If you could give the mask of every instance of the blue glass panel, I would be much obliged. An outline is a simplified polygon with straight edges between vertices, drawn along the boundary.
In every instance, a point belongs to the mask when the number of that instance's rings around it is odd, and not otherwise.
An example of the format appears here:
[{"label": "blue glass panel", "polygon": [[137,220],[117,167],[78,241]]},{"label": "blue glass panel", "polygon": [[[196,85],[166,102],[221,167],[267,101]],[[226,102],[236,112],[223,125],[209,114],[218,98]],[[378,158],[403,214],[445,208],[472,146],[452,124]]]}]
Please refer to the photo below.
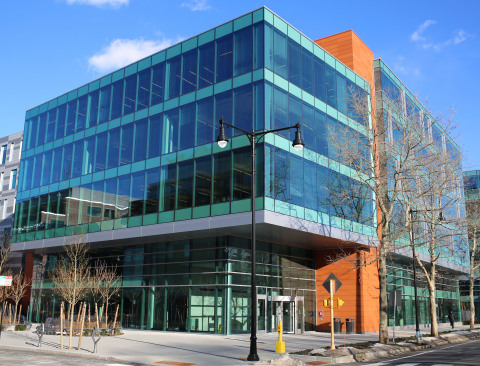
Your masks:
[{"label": "blue glass panel", "polygon": [[150,105],[151,70],[152,69],[148,68],[138,73],[138,97],[136,110],[140,110],[146,108]]},{"label": "blue glass panel", "polygon": [[57,121],[56,124],[55,139],[58,139],[64,137],[65,133],[66,114],[67,110],[67,104],[63,104],[58,107]]},{"label": "blue glass panel", "polygon": [[326,96],[325,73],[325,62],[320,59],[314,55],[314,79],[315,97],[316,97],[326,103]]},{"label": "blue glass panel", "polygon": [[179,55],[167,61],[166,66],[166,82],[165,86],[166,92],[165,100],[167,100],[179,96],[180,92],[181,68],[181,59]]},{"label": "blue glass panel", "polygon": [[301,85],[302,89],[309,93],[313,95],[314,93],[314,80],[311,75],[314,75],[313,57],[313,53],[302,47],[301,56],[302,61],[301,65],[302,81]]},{"label": "blue glass panel", "polygon": [[274,89],[274,129],[277,129],[287,127],[288,123],[288,93],[276,87]]},{"label": "blue glass panel", "polygon": [[289,154],[285,151],[278,148],[274,150],[275,161],[274,159],[274,198],[282,201],[289,202],[290,198],[290,179],[289,175],[290,171],[289,164]]},{"label": "blue glass panel", "polygon": [[42,173],[43,158],[43,154],[38,154],[34,156],[34,166],[32,184],[32,188],[36,188],[40,186]]},{"label": "blue glass panel", "polygon": [[274,68],[274,54],[273,29],[272,25],[268,24],[269,23],[264,23],[264,38],[265,46],[264,44],[265,49],[264,54],[265,67],[271,70],[275,69]]},{"label": "blue glass panel", "polygon": [[274,36],[273,34],[274,42],[274,72],[279,75],[287,79],[288,68],[287,67],[287,36],[283,33],[274,28]]},{"label": "blue glass panel", "polygon": [[61,174],[61,180],[63,181],[69,179],[71,176],[72,166],[73,148],[73,144],[68,144],[63,147],[63,158]]},{"label": "blue glass panel", "polygon": [[337,99],[337,108],[338,110],[346,115],[347,113],[346,92],[346,78],[342,75],[339,73],[337,73],[336,76]]},{"label": "blue glass panel", "polygon": [[76,132],[84,130],[86,125],[87,111],[88,102],[87,95],[81,96],[83,97],[78,98],[78,106],[77,115],[76,128],[75,130]]},{"label": "blue glass panel", "polygon": [[304,194],[303,188],[304,182],[303,159],[299,157],[294,155],[290,155],[290,173],[289,175],[290,179],[290,183],[291,203],[301,206],[305,206],[304,199]]},{"label": "blue glass panel", "polygon": [[30,118],[30,122],[29,126],[30,128],[28,140],[28,148],[26,149],[30,149],[36,146],[37,137],[38,125],[38,116],[31,119]]},{"label": "blue glass panel", "polygon": [[[304,160],[303,163],[304,170],[303,181],[303,185],[304,203],[305,207],[309,208],[313,210],[317,210],[317,197],[316,174],[316,164],[308,160]],[[294,175],[298,174],[298,171],[293,172]]]},{"label": "blue glass panel", "polygon": [[216,83],[232,77],[233,69],[233,36],[234,35],[230,34],[216,40],[216,56],[217,61],[216,66]]},{"label": "blue glass panel", "polygon": [[[288,126],[292,126],[298,123],[302,123],[302,104],[301,100],[289,94],[289,121]],[[292,129],[284,131],[282,135],[288,139],[289,141],[293,141],[294,130]]]},{"label": "blue glass panel", "polygon": [[188,161],[180,162],[178,165],[178,180],[177,203],[177,209],[181,209],[185,208],[192,207],[193,203],[193,159]]},{"label": "blue glass panel", "polygon": [[[233,111],[232,92],[231,90],[215,95],[215,122],[214,126],[215,128],[215,132],[214,137],[218,136],[219,129],[219,125],[218,121],[222,118],[228,123],[232,123],[233,119],[232,112]],[[227,137],[232,137],[232,130],[228,128],[225,130]]]},{"label": "blue glass panel", "polygon": [[42,173],[41,186],[44,186],[50,184],[51,175],[52,167],[52,156],[53,152],[54,151],[50,150],[46,152],[45,152],[43,156],[43,164]]},{"label": "blue glass panel", "polygon": [[130,123],[121,127],[121,140],[120,161],[120,165],[128,164],[132,162],[133,148],[133,134],[134,124]]},{"label": "blue glass panel", "polygon": [[[253,103],[252,84],[247,84],[247,85],[234,89],[234,125],[248,132],[252,131]],[[233,130],[234,135],[242,135],[243,133],[238,130]]]},{"label": "blue glass panel", "polygon": [[320,111],[316,110],[315,111],[315,147],[316,145],[315,151],[320,154],[325,156],[329,156],[328,152],[327,137],[327,131],[326,114]]},{"label": "blue glass panel", "polygon": [[130,205],[130,175],[124,175],[117,178],[117,184],[116,207],[116,218],[121,218],[128,217]]},{"label": "blue glass panel", "polygon": [[263,67],[264,67],[264,57],[265,53],[264,48],[264,25],[263,21],[258,23],[254,24],[253,28],[254,36],[254,46],[253,59],[253,69],[257,69]]},{"label": "blue glass panel", "polygon": [[152,86],[151,105],[154,105],[163,101],[164,99],[165,77],[165,63],[163,62],[156,65],[152,67]]},{"label": "blue glass panel", "polygon": [[84,152],[83,167],[82,174],[89,174],[93,173],[94,164],[95,150],[95,136],[87,137],[84,141]]},{"label": "blue glass panel", "polygon": [[329,184],[329,174],[333,173],[332,171],[322,166],[317,165],[316,170],[317,175],[316,182],[317,204],[317,210],[325,213],[329,213],[330,209],[329,200],[328,201],[330,187]]},{"label": "blue glass panel", "polygon": [[79,177],[82,173],[83,153],[84,147],[84,143],[83,139],[78,141],[74,142],[73,156],[72,171],[72,178],[74,178]]},{"label": "blue glass panel", "polygon": [[87,127],[91,127],[96,125],[98,120],[99,108],[99,97],[100,93],[98,89],[89,94],[88,96],[89,102],[89,111]]},{"label": "blue glass panel", "polygon": [[265,129],[265,100],[264,85],[263,81],[260,81],[253,84],[254,96],[254,101],[255,105],[254,110],[254,127],[256,131]]},{"label": "blue glass panel", "polygon": [[382,70],[381,71],[381,77],[382,91],[387,94],[387,96],[395,102],[398,102],[400,98],[401,93],[399,88],[397,86],[387,74]]},{"label": "blue glass panel", "polygon": [[102,171],[106,169],[107,147],[107,136],[108,138],[107,132],[103,132],[103,133],[98,134],[95,136],[96,140],[95,159],[95,163],[94,172],[97,172]]},{"label": "blue glass panel", "polygon": [[148,147],[148,158],[159,156],[161,154],[162,132],[163,118],[163,114],[159,114],[149,117]]},{"label": "blue glass panel", "polygon": [[178,150],[178,133],[179,117],[178,108],[175,108],[164,113],[163,129],[162,136],[162,153],[167,154]]},{"label": "blue glass panel", "polygon": [[179,150],[182,150],[194,147],[194,142],[195,136],[193,132],[195,129],[195,103],[191,103],[181,107],[180,110],[179,143]]},{"label": "blue glass panel", "polygon": [[299,43],[288,37],[288,80],[297,86],[301,86],[301,78],[302,80],[301,67],[302,64],[301,59],[301,47]]},{"label": "blue glass panel", "polygon": [[146,195],[145,210],[145,214],[154,213],[159,211],[160,197],[160,168],[155,168],[146,171]]},{"label": "blue glass panel", "polygon": [[119,165],[120,142],[120,128],[115,128],[115,129],[108,131],[108,135],[107,164],[107,169],[113,168]]},{"label": "blue glass panel", "polygon": [[145,171],[140,172],[132,173],[131,178],[130,205],[130,216],[136,216],[144,214],[145,190]]},{"label": "blue glass panel", "polygon": [[242,74],[252,70],[253,62],[253,28],[254,27],[250,26],[235,32],[234,35],[235,48],[234,51],[234,76]]},{"label": "blue glass panel", "polygon": [[38,121],[38,132],[36,146],[44,145],[45,141],[46,126],[47,120],[47,112],[40,114]]},{"label": "blue glass panel", "polygon": [[112,99],[111,110],[111,119],[114,119],[119,117],[122,115],[123,99],[124,80],[122,79],[113,83]]},{"label": "blue glass panel", "polygon": [[212,189],[212,158],[210,155],[195,159],[195,206],[207,205],[211,203]]},{"label": "blue glass panel", "polygon": [[103,201],[104,205],[104,209],[103,220],[109,220],[113,219],[117,217],[117,213],[116,204],[117,178],[112,178],[104,181],[105,184],[104,189],[104,196]]},{"label": "blue glass panel", "polygon": [[215,73],[215,46],[214,42],[211,42],[199,47],[199,74],[198,87],[201,88],[208,86],[213,85],[214,81]]},{"label": "blue glass panel", "polygon": [[110,112],[111,92],[112,88],[110,84],[100,89],[100,98],[99,113],[98,122],[101,123],[105,122],[109,120]]},{"label": "blue glass panel", "polygon": [[306,103],[302,103],[302,108],[303,116],[301,120],[302,130],[301,128],[302,137],[305,143],[305,147],[313,151],[316,151],[316,140],[315,123],[315,119],[314,108],[310,105]]},{"label": "blue glass panel", "polygon": [[134,152],[134,161],[146,160],[147,146],[147,142],[148,120],[146,119],[134,122],[135,129]]},{"label": "blue glass panel", "polygon": [[218,203],[230,201],[231,197],[231,185],[232,163],[231,151],[226,151],[218,154],[213,155],[214,159],[214,192],[213,203]]},{"label": "blue glass panel", "polygon": [[46,140],[44,141],[48,142],[53,141],[55,138],[56,116],[57,118],[57,108],[54,108],[48,111],[47,126]]},{"label": "blue glass panel", "polygon": [[251,177],[252,165],[251,148],[250,146],[234,150],[233,151],[233,162],[234,160],[233,169],[233,200],[238,200],[243,199],[250,198],[252,193],[251,186],[252,182]]},{"label": "blue glass panel", "polygon": [[125,79],[125,92],[123,110],[123,114],[125,115],[131,113],[135,111],[136,102],[137,82],[137,74],[133,74]]},{"label": "blue glass panel", "polygon": [[325,69],[325,73],[326,95],[326,100],[327,104],[335,108],[336,108],[336,72],[333,68],[328,65],[326,65]]},{"label": "blue glass panel", "polygon": [[62,147],[59,147],[53,150],[53,164],[51,178],[51,183],[55,183],[59,182],[61,178],[62,164]]},{"label": "blue glass panel", "polygon": [[215,139],[213,135],[214,131],[213,125],[215,121],[213,115],[213,96],[208,98],[202,99],[197,102],[197,110],[196,133],[196,146],[203,145],[211,142]]},{"label": "blue glass panel", "polygon": [[182,69],[182,89],[181,93],[184,94],[188,93],[196,89],[197,85],[197,49],[192,50],[182,55],[183,66]]},{"label": "blue glass panel", "polygon": [[170,165],[161,167],[161,189],[160,194],[161,202],[160,211],[167,211],[175,209],[176,194],[176,190],[177,172],[176,164],[172,164]]},{"label": "blue glass panel", "polygon": [[73,101],[68,102],[67,117],[66,127],[65,136],[69,135],[75,132],[75,127],[77,111],[76,112],[77,104],[77,100],[73,100]]}]

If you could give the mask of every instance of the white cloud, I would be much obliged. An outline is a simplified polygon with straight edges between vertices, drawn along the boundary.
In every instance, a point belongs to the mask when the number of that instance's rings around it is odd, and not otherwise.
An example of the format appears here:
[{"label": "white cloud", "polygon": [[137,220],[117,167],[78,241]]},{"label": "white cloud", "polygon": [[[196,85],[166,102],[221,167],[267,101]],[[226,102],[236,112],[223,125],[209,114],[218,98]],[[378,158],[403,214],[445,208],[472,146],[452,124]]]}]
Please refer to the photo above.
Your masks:
[{"label": "white cloud", "polygon": [[130,0],[66,0],[67,4],[71,5],[76,4],[85,5],[89,5],[99,7],[104,7],[109,6],[115,8],[117,8],[123,5],[128,5],[129,1]]},{"label": "white cloud", "polygon": [[123,67],[138,60],[164,49],[179,41],[179,40],[166,39],[158,40],[150,40],[136,39],[132,40],[128,39],[115,39],[100,52],[92,56],[88,59],[89,67],[97,72],[102,73]]},{"label": "white cloud", "polygon": [[204,11],[209,9],[212,7],[208,4],[208,0],[190,0],[190,1],[182,3],[181,6],[182,7],[186,7],[193,11]]},{"label": "white cloud", "polygon": [[426,40],[424,39],[426,38],[422,37],[422,33],[431,25],[435,24],[437,22],[434,20],[427,20],[416,29],[411,35],[411,40],[415,42],[422,41]]},{"label": "white cloud", "polygon": [[426,38],[423,34],[426,29],[437,22],[434,20],[427,20],[423,23],[411,34],[410,39],[418,44],[421,48],[426,49],[433,49],[436,51],[441,51],[444,47],[452,45],[456,45],[461,43],[468,39],[471,36],[461,29],[453,32],[453,36],[445,41],[439,42],[434,42]]},{"label": "white cloud", "polygon": [[403,56],[398,56],[396,60],[393,63],[393,70],[398,74],[402,74],[406,76],[422,77],[422,74],[419,68],[411,62],[407,62],[409,61]]}]

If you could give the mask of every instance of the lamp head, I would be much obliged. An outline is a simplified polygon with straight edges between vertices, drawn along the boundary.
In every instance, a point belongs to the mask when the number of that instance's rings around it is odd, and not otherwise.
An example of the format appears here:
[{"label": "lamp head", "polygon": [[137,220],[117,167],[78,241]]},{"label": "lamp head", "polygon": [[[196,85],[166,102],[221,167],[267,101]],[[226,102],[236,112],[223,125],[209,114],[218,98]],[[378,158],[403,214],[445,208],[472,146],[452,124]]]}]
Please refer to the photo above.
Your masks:
[{"label": "lamp head", "polygon": [[221,148],[225,148],[228,142],[228,139],[225,134],[225,131],[223,117],[220,121],[220,129],[219,134],[217,140],[218,146]]},{"label": "lamp head", "polygon": [[302,141],[301,135],[299,122],[298,124],[297,122],[295,134],[295,138],[292,144],[295,150],[299,152],[303,150],[304,146],[303,139]]}]

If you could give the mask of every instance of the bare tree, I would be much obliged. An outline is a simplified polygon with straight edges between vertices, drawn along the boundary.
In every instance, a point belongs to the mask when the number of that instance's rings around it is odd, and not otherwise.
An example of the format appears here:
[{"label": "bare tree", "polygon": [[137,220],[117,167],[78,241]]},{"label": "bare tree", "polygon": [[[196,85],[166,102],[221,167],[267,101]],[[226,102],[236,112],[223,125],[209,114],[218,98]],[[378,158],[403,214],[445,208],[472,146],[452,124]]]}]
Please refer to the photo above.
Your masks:
[{"label": "bare tree", "polygon": [[[9,298],[12,299],[15,304],[14,319],[14,323],[17,316],[18,305],[26,293],[28,288],[31,284],[31,280],[25,277],[22,272],[21,272],[14,275],[12,279],[12,285],[9,292]],[[20,318],[20,314],[18,314],[18,318]]]},{"label": "bare tree", "polygon": [[0,245],[0,275],[4,275],[8,272],[9,272],[7,268],[7,263],[9,259],[10,255],[10,246],[8,242],[4,245]]},{"label": "bare tree", "polygon": [[[408,245],[408,236],[409,222],[405,214],[416,200],[426,196],[425,191],[415,189],[415,182],[427,159],[433,159],[426,152],[435,147],[436,140],[424,137],[431,130],[431,122],[420,109],[415,110],[406,108],[405,95],[378,90],[375,95],[376,105],[373,111],[367,98],[364,94],[352,93],[348,104],[352,114],[365,123],[352,128],[348,126],[329,128],[328,135],[330,158],[337,162],[337,171],[348,172],[349,176],[366,187],[374,194],[376,206],[376,217],[371,218],[376,224],[378,243],[371,243],[376,249],[376,255],[361,265],[370,265],[376,262],[378,267],[379,283],[379,342],[388,343],[387,261],[391,253]],[[335,185],[337,203],[351,200],[352,214],[363,206],[364,199],[359,199],[358,190],[346,189],[339,184]],[[450,181],[444,178],[445,184]],[[445,192],[440,189],[439,194]]]},{"label": "bare tree", "polygon": [[64,246],[65,256],[57,263],[56,268],[52,276],[55,291],[69,304],[70,308],[69,350],[72,348],[73,325],[74,315],[74,309],[76,304],[83,299],[88,289],[90,278],[88,264],[88,245],[84,242],[82,234],[79,236],[73,236],[70,243]]},{"label": "bare tree", "polygon": [[105,316],[105,326],[108,327],[108,309],[109,303],[114,296],[119,292],[121,283],[119,278],[117,274],[116,267],[108,267],[107,263],[103,262],[97,262],[95,272],[95,277],[98,282],[98,290],[97,290],[104,302],[105,306],[104,312]]}]

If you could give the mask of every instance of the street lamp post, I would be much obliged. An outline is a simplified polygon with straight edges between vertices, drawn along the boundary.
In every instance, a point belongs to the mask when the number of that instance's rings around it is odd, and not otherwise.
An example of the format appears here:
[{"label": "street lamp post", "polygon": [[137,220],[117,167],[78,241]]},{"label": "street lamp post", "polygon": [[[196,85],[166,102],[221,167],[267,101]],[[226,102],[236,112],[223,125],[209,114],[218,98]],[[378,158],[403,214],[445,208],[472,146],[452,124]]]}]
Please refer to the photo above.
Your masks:
[{"label": "street lamp post", "polygon": [[304,144],[301,138],[299,122],[293,126],[271,130],[255,131],[249,132],[241,128],[225,122],[222,117],[220,120],[220,129],[217,141],[220,148],[226,147],[228,140],[225,133],[225,125],[231,128],[241,131],[249,139],[251,146],[252,169],[251,172],[251,256],[251,311],[250,326],[251,330],[250,343],[250,352],[247,358],[248,361],[258,361],[259,357],[257,353],[257,340],[256,333],[257,311],[256,267],[256,243],[255,220],[255,152],[256,144],[260,138],[269,133],[273,133],[296,128],[295,137],[292,146],[298,151],[302,151]]},{"label": "street lamp post", "polygon": [[[412,256],[413,278],[414,293],[415,311],[416,339],[418,344],[420,339],[419,312],[419,307],[417,295],[416,272],[416,263],[415,256],[416,258],[415,243],[413,225],[414,213],[419,212],[416,210],[412,210],[410,207],[409,211],[410,217],[410,239],[412,246]],[[440,211],[438,218],[439,221],[443,221],[444,217],[442,211]],[[424,210],[427,211],[432,211],[430,210]]]}]

